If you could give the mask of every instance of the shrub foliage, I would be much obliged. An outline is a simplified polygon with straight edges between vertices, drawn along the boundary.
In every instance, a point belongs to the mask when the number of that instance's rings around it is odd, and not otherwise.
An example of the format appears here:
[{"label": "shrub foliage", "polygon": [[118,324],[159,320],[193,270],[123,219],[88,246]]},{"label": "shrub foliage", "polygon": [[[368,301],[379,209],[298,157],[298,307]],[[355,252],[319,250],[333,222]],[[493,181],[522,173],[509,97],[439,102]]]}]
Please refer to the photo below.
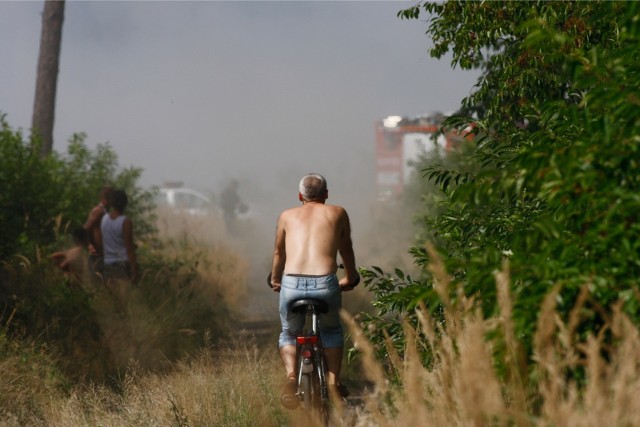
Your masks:
[{"label": "shrub foliage", "polygon": [[151,194],[136,187],[136,182],[143,170],[132,167],[119,170],[117,155],[108,144],[99,144],[94,152],[87,147],[84,134],[74,134],[70,140],[66,155],[59,155],[56,151],[45,157],[40,155],[39,140],[25,140],[21,132],[12,129],[4,116],[0,116],[0,235],[0,260],[21,253],[33,252],[36,244],[41,247],[57,243],[61,232],[84,224],[89,211],[97,202],[100,189],[106,184],[126,190],[130,197],[129,214],[136,218],[136,235],[144,239],[152,230],[152,221],[149,215]]},{"label": "shrub foliage", "polygon": [[[583,299],[576,332],[601,331],[611,318],[610,306],[619,300],[633,321],[640,321],[638,277],[640,265],[640,181],[637,170],[640,159],[640,10],[634,2],[449,2],[422,3],[398,13],[402,18],[415,19],[429,13],[428,34],[433,42],[430,55],[439,58],[451,51],[453,66],[483,70],[474,93],[463,101],[459,114],[446,124],[463,128],[472,123],[476,137],[462,166],[431,165],[424,170],[425,179],[438,183],[442,200],[437,210],[428,210],[419,225],[430,232],[452,275],[451,297],[475,296],[488,316],[498,312],[493,276],[507,258],[511,267],[514,323],[517,335],[526,352],[531,352],[533,331],[543,299],[557,288],[558,314],[566,319],[579,298]],[[434,290],[434,279],[428,274],[420,278],[405,277],[400,271],[393,275],[374,270],[367,271],[366,282],[376,295],[381,314],[405,313],[422,301],[437,315],[442,300]],[[429,258],[423,240],[412,249],[417,263],[424,265]],[[371,318],[381,331],[392,322]],[[588,293],[580,293],[584,284]]]},{"label": "shrub foliage", "polygon": [[[145,369],[160,369],[201,348],[207,334],[217,340],[224,336],[224,322],[234,319],[222,282],[226,278],[216,270],[222,265],[232,280],[238,278],[240,266],[232,254],[214,252],[190,243],[177,247],[175,242],[161,239],[156,229],[152,190],[141,189],[137,184],[141,168],[119,168],[117,155],[108,144],[99,144],[95,150],[88,149],[83,133],[72,136],[64,156],[55,152],[42,157],[37,140],[25,140],[20,132],[12,129],[4,117],[0,117],[0,311],[0,336],[24,339],[47,348],[60,369],[71,379],[106,380],[126,368],[131,359]],[[137,286],[129,290],[124,301],[99,283],[88,281],[79,283],[64,276],[49,259],[48,255],[69,245],[68,232],[84,223],[90,210],[98,201],[99,190],[106,184],[127,190],[130,202],[126,211],[135,223],[135,236],[142,279]],[[211,256],[218,256],[215,264]],[[243,288],[240,282],[235,288]]]}]

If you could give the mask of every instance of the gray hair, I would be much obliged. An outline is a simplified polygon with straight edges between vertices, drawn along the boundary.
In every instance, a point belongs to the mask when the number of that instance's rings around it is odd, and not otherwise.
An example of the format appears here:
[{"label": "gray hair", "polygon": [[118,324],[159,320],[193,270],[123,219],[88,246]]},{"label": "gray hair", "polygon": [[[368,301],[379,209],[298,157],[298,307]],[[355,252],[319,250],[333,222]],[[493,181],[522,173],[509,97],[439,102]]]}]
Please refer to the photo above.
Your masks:
[{"label": "gray hair", "polygon": [[324,200],[324,196],[327,190],[327,184],[325,179],[322,175],[315,173],[311,173],[304,176],[301,180],[299,184],[299,191],[305,201]]}]

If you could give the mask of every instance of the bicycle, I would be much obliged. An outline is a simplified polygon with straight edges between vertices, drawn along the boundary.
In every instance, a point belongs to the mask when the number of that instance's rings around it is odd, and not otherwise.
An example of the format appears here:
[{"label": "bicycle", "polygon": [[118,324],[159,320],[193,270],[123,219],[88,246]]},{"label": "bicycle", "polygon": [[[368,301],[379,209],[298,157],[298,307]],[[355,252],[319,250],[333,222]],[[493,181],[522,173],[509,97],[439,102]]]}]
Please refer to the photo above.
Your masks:
[{"label": "bicycle", "polygon": [[[326,378],[327,370],[327,364],[319,331],[320,322],[319,315],[328,312],[328,304],[322,300],[310,298],[302,298],[292,302],[291,311],[305,314],[305,323],[303,329],[296,335],[296,393],[297,401],[295,407],[289,407],[293,409],[301,403],[304,410],[315,413],[323,424],[327,427],[329,420],[329,407],[330,399],[328,386]],[[359,284],[360,278],[358,274],[354,283],[342,290],[350,290]],[[267,280],[271,288],[271,273]],[[286,403],[282,402],[288,407]]]}]

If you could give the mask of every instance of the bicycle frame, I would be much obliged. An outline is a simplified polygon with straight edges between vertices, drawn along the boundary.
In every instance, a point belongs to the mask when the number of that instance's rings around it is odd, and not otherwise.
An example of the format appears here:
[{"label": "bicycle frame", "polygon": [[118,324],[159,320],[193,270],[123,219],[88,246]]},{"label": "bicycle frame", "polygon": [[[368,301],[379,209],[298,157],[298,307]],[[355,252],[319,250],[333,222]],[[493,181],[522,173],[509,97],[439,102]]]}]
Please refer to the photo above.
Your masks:
[{"label": "bicycle frame", "polygon": [[[306,410],[312,410],[317,413],[325,426],[329,424],[329,394],[326,376],[328,371],[327,364],[319,333],[319,314],[328,312],[328,304],[323,300],[308,298],[304,298],[292,302],[291,311],[305,314],[305,326],[309,325],[308,329],[297,335],[296,340],[296,397],[303,402]],[[360,283],[360,277],[357,273],[355,279],[349,286],[341,287],[341,291],[351,290]],[[268,273],[267,281],[268,287],[273,287],[271,281],[272,273]],[[344,268],[341,263],[338,268]]]}]

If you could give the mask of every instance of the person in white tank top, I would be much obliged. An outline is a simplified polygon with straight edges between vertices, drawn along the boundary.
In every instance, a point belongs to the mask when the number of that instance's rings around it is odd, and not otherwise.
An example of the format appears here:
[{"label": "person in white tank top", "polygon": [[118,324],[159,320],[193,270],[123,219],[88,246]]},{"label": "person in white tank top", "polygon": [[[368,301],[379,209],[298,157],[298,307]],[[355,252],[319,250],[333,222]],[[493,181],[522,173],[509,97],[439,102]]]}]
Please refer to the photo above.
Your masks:
[{"label": "person in white tank top", "polygon": [[132,283],[136,283],[138,276],[137,259],[133,235],[133,224],[130,218],[123,214],[128,203],[128,198],[124,190],[116,190],[112,193],[111,202],[111,208],[110,212],[102,217],[101,226],[101,244],[104,257],[104,277],[107,282],[116,279],[130,279]]}]

